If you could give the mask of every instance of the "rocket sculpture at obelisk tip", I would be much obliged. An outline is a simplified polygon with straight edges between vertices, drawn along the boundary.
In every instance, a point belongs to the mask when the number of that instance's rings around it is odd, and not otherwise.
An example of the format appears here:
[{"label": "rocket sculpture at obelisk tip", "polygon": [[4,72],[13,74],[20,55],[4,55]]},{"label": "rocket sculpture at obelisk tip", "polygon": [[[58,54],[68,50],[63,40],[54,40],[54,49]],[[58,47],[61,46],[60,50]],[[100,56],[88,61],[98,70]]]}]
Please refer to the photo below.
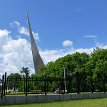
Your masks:
[{"label": "rocket sculpture at obelisk tip", "polygon": [[31,47],[33,58],[34,66],[35,72],[36,74],[39,68],[40,67],[44,65],[44,64],[40,55],[37,47],[35,42],[31,28],[30,21],[28,15],[28,13],[26,14],[27,16],[28,28],[31,42]]}]

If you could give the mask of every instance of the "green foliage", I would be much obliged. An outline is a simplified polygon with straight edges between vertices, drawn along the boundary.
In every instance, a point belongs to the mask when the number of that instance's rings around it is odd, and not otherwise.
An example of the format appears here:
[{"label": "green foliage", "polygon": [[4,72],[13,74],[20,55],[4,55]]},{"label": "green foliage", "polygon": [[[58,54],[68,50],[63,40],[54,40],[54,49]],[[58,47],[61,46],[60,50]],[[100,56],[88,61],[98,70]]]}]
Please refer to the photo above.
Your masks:
[{"label": "green foliage", "polygon": [[[66,69],[66,78],[68,79],[67,82],[68,89],[74,91],[74,92],[78,90],[76,89],[80,89],[80,91],[84,90],[87,91],[91,91],[93,92],[95,90],[101,91],[105,90],[105,86],[107,86],[107,83],[104,82],[107,81],[107,49],[101,49],[97,48],[91,53],[91,55],[86,54],[88,53],[81,53],[77,52],[73,54],[69,54],[63,57],[58,59],[54,62],[50,62],[46,65],[42,66],[37,74],[33,74],[30,76],[28,76],[29,74],[29,69],[23,67],[21,71],[21,73],[23,73],[27,76],[30,78],[28,79],[39,77],[45,77],[43,78],[50,77],[59,77],[63,78],[64,76],[64,66]],[[38,89],[40,88],[38,87],[44,87],[44,82],[37,82],[30,84],[30,86],[29,86],[31,90]],[[49,91],[55,90],[52,88],[58,88],[58,84],[62,84],[62,88],[64,83],[58,82],[59,83],[51,82],[52,81],[48,82],[48,87]],[[20,77],[20,75],[18,74],[10,74],[9,77]],[[20,87],[22,87],[21,89],[23,89],[23,85],[25,83],[20,83]],[[79,76],[76,75],[79,74]]]},{"label": "green foliage", "polygon": [[12,73],[7,77],[8,81],[8,89],[12,89],[14,88],[12,87],[17,88],[20,86],[20,81],[19,81],[21,77],[21,75],[17,73]]},{"label": "green foliage", "polygon": [[[104,86],[104,84],[103,84],[107,77],[107,49],[101,49],[97,48],[90,54],[92,55],[89,55],[85,53],[81,53],[77,52],[73,54],[69,54],[63,57],[58,59],[54,62],[50,62],[41,69],[44,71],[39,72],[38,76],[39,75],[46,76],[56,76],[63,77],[64,67],[68,68],[67,69],[67,71],[70,79],[71,78],[72,78],[72,84],[76,89],[76,83],[77,83],[75,75],[77,71],[78,72],[79,72],[80,77],[79,79],[81,87],[82,85],[81,89],[87,88],[86,89],[90,88],[90,90],[94,90],[98,88],[98,86],[99,88],[100,86],[99,91],[101,87],[101,91],[102,90]],[[92,87],[93,83],[94,81],[94,86],[95,86],[94,88]],[[103,86],[101,85],[102,83],[103,85]],[[69,76],[71,75],[71,77]],[[98,85],[99,83],[99,87]],[[84,81],[86,82],[83,82]]]},{"label": "green foliage", "polygon": [[26,74],[24,75],[29,75],[30,71],[28,67],[24,68],[26,67],[22,67],[22,70],[19,72]]},{"label": "green foliage", "polygon": [[45,66],[40,69],[43,70],[38,73],[40,75],[55,76],[60,76],[61,77],[62,76],[63,78],[63,73],[64,67],[66,67],[70,73],[77,72],[77,71],[80,72],[84,72],[85,70],[85,66],[86,64],[89,60],[90,56],[88,54],[84,53],[75,53],[71,55],[69,54],[63,57],[58,59],[54,62],[50,62]]}]

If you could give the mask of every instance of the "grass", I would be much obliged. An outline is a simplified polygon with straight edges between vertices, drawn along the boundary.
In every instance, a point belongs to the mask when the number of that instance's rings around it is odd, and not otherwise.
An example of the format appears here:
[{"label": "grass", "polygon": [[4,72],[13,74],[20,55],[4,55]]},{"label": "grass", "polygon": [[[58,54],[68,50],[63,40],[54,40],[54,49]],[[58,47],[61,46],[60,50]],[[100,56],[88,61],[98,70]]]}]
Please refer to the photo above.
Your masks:
[{"label": "grass", "polygon": [[104,99],[91,99],[77,100],[68,101],[58,102],[44,103],[29,104],[17,105],[12,105],[4,106],[0,106],[1,107],[107,107],[107,98],[102,98]]}]

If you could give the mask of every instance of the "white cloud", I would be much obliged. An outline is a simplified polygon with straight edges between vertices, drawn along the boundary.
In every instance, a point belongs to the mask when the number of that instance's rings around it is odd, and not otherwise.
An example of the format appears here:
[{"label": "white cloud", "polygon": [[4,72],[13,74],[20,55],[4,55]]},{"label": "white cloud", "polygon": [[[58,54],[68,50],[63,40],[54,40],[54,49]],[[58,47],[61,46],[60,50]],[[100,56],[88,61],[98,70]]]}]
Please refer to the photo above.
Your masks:
[{"label": "white cloud", "polygon": [[[12,27],[16,27],[17,28],[20,35],[24,35],[29,36],[29,33],[28,28],[27,28],[23,26],[21,26],[19,22],[15,21],[16,22],[10,23],[11,28]],[[37,32],[32,31],[33,35],[35,39],[35,40],[39,40],[39,36]]]},{"label": "white cloud", "polygon": [[[19,33],[21,34],[25,34],[23,35],[29,36],[29,32],[28,29],[23,26],[19,28]],[[38,33],[36,33],[32,31],[33,35],[36,40],[40,40],[39,39]]]},{"label": "white cloud", "polygon": [[16,21],[12,22],[14,23],[10,23],[10,26],[13,27],[18,27],[16,28],[20,27],[20,23]]},{"label": "white cloud", "polygon": [[3,30],[0,29],[0,37],[2,37],[6,36],[10,34],[10,31],[6,30],[7,29]]},{"label": "white cloud", "polygon": [[69,40],[64,40],[66,41],[63,41],[62,45],[66,47],[68,46],[72,46],[73,44],[73,42]]},{"label": "white cloud", "polygon": [[[8,32],[7,33],[3,33],[3,35],[2,36],[0,35],[0,42],[1,41],[3,41],[3,44],[0,45],[1,46],[0,57],[0,74],[5,72],[9,73],[8,74],[12,72],[16,72],[20,71],[20,70],[24,65],[24,67],[28,67],[31,71],[31,73],[34,73],[33,61],[32,56],[30,42],[27,41],[27,40],[20,38],[16,40],[12,39],[9,31],[7,30],[0,30],[0,33],[1,35],[3,31],[4,32]],[[68,54],[70,54],[74,53],[78,51],[79,52],[84,52],[84,51],[89,53],[93,50],[91,49],[76,49],[70,48],[67,50],[63,49],[49,50],[44,50],[40,49],[40,54],[43,59],[43,60],[45,64],[51,61],[54,61],[60,57],[62,57]]]},{"label": "white cloud", "polygon": [[97,45],[95,46],[103,49],[107,49],[107,45],[102,43],[97,42],[95,45]]},{"label": "white cloud", "polygon": [[[33,61],[32,56],[30,42],[29,42],[25,39],[19,38],[16,40],[14,40],[11,36],[11,32],[5,29],[3,30],[0,29],[0,74],[5,73],[3,72],[7,72],[8,74],[12,72],[16,72],[20,71],[20,70],[24,65],[24,67],[28,67],[31,71],[31,73],[34,73]],[[89,48],[83,48],[75,49],[72,47],[71,48],[63,49],[47,50],[49,49],[45,50],[39,49],[40,50],[40,54],[45,64],[46,64],[51,61],[55,61],[55,60],[68,54],[72,54],[76,52],[81,52],[79,53],[85,52],[89,54],[94,51],[92,50],[96,48],[95,47]],[[67,40],[63,42],[63,46],[71,46],[73,45],[73,42],[69,40]],[[95,46],[102,48],[107,49],[107,45],[105,44],[98,44]],[[18,24],[17,22],[18,26],[20,26],[19,22]]]},{"label": "white cloud", "polygon": [[[10,33],[8,30],[0,30],[0,50],[1,48],[0,53],[0,74],[6,72],[10,73],[11,72],[15,72],[20,71],[20,70],[23,66],[28,67],[32,70],[33,68],[33,64],[31,51],[30,44],[27,40],[23,39],[19,38],[21,39],[14,40],[11,38]],[[33,72],[35,71],[30,71]]]},{"label": "white cloud", "polygon": [[76,49],[70,48],[66,50],[64,49],[50,50],[40,50],[40,53],[44,62],[45,62],[45,64],[51,61],[55,61],[57,59],[66,55],[71,54],[78,52],[82,53],[85,52],[88,54],[90,54],[94,51],[92,50],[95,49],[94,47],[92,48],[84,48],[86,49],[82,48]]},{"label": "white cloud", "polygon": [[5,29],[6,30],[0,30],[0,46],[4,44],[9,40],[11,39],[9,35],[10,33],[10,31],[9,31]]},{"label": "white cloud", "polygon": [[28,36],[29,36],[29,34],[28,29],[22,26],[22,27],[19,28],[19,32],[20,34],[24,34]]},{"label": "white cloud", "polygon": [[86,35],[83,37],[90,38],[97,38],[99,36],[93,35]]},{"label": "white cloud", "polygon": [[45,64],[51,61],[54,61],[59,58],[63,56],[65,55],[63,54],[65,54],[63,49],[59,49],[57,50],[40,50],[40,53],[43,60]]}]

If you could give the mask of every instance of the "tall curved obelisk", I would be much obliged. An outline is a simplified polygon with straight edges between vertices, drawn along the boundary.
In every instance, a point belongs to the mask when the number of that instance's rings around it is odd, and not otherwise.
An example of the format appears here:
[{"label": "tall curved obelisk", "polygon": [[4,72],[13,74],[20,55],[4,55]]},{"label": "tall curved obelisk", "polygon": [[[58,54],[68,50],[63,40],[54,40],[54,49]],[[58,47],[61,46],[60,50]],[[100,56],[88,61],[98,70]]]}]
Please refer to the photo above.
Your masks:
[{"label": "tall curved obelisk", "polygon": [[44,64],[40,55],[38,49],[36,45],[35,40],[33,36],[33,34],[31,28],[30,21],[28,15],[28,13],[26,14],[27,16],[28,28],[31,42],[31,47],[33,58],[34,65],[35,73],[37,73],[39,68],[40,67],[44,65]]}]

